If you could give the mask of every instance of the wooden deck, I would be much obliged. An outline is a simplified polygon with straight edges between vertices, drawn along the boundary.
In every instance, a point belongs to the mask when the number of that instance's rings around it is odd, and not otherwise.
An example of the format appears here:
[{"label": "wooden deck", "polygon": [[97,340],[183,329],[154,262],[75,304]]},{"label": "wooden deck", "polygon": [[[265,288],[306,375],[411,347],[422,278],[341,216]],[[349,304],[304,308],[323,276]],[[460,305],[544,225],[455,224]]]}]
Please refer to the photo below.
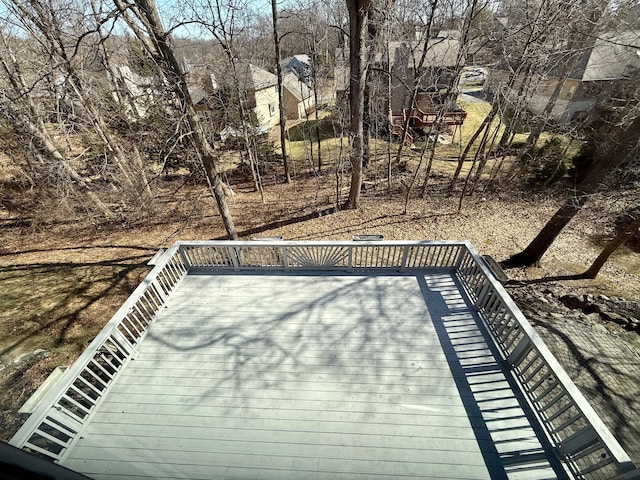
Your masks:
[{"label": "wooden deck", "polygon": [[531,418],[475,313],[469,307],[451,273],[374,275],[306,273],[189,274],[180,284],[92,417],[61,463],[93,478],[296,479],[430,478],[437,479],[563,478],[563,470],[535,433]]}]

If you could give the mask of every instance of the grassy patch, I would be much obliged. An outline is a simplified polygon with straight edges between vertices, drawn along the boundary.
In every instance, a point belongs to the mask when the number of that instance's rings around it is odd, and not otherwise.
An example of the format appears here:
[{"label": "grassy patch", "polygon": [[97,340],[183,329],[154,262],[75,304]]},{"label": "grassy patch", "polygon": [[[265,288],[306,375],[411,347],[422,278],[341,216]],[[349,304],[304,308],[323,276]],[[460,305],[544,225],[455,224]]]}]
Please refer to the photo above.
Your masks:
[{"label": "grassy patch", "polygon": [[[291,127],[287,130],[289,139],[292,142],[303,141],[312,138],[316,140],[319,134],[321,140],[324,140],[335,137],[337,132],[341,131],[339,125],[335,124],[334,118],[329,116],[318,120],[318,122],[313,119],[303,121]],[[318,126],[318,130],[316,130],[316,125]]]},{"label": "grassy patch", "polygon": [[39,348],[47,350],[57,349],[58,356],[72,358],[78,355],[108,320],[118,305],[134,288],[148,269],[139,265],[117,260],[113,262],[83,263],[67,263],[44,265],[22,265],[5,268],[0,274],[0,291],[5,292],[0,307],[0,358],[7,359]]},{"label": "grassy patch", "polygon": [[[459,105],[468,113],[465,123],[456,130],[453,140],[450,144],[438,144],[432,170],[452,175],[457,168],[457,162],[467,143],[483,122],[491,109],[491,104],[484,101],[470,101],[460,100]],[[315,119],[310,119],[296,124],[288,129],[289,144],[289,154],[293,163],[293,171],[300,172],[310,169],[312,165],[317,168],[318,150]],[[319,120],[319,127],[321,143],[322,168],[333,168],[338,161],[347,162],[349,151],[348,133],[346,131],[342,139],[335,135],[342,130],[331,114],[323,112],[324,117]],[[387,164],[389,152],[395,160],[399,147],[399,142],[371,138],[370,143],[371,161],[376,169],[376,162]],[[416,166],[419,160],[423,143],[419,140],[413,148],[405,147],[402,154],[403,160],[411,166]],[[483,172],[483,177],[487,177],[500,164],[501,169],[509,169],[514,158],[489,158]],[[461,175],[465,176],[471,167],[473,158],[482,139],[481,134],[475,141],[468,154],[467,159],[461,170]],[[506,128],[498,115],[490,125],[490,140],[494,135],[498,141]],[[551,138],[551,134],[543,132],[537,144],[542,145]],[[513,143],[524,142],[529,134],[516,134]],[[580,145],[574,144],[568,153],[569,158],[576,152]],[[430,153],[426,152],[425,161]],[[381,163],[377,168],[383,168]]]}]

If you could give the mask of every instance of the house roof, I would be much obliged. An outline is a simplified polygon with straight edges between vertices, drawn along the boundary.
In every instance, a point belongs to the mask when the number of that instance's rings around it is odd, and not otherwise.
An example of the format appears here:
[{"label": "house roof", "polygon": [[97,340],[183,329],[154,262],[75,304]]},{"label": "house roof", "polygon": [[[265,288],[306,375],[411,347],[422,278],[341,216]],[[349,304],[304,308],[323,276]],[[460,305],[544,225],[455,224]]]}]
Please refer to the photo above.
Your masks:
[{"label": "house roof", "polygon": [[303,101],[311,96],[311,91],[308,86],[301,81],[294,73],[290,72],[283,75],[283,87],[288,91],[299,101]]},{"label": "house roof", "polygon": [[[261,68],[250,63],[240,63],[236,65],[237,76],[240,88],[245,91],[258,91],[277,85],[277,77],[273,74]],[[210,77],[212,85],[214,89],[219,88],[219,85],[223,83],[221,78],[217,75],[212,73]]]},{"label": "house roof", "polygon": [[189,87],[189,92],[192,100],[195,105],[196,103],[196,105],[206,99],[207,95],[206,91],[203,88],[199,87]]},{"label": "house roof", "polygon": [[640,30],[622,32],[608,33],[598,38],[592,50],[582,77],[583,81],[611,80],[637,77],[640,73]]},{"label": "house roof", "polygon": [[[460,40],[452,36],[439,36],[429,40],[424,60],[423,67],[453,67],[456,65],[458,53],[460,46]],[[424,51],[424,42],[397,42],[389,42],[389,60],[391,65],[395,65],[399,62],[404,63],[408,61],[408,68],[419,64]],[[411,61],[410,54],[413,54],[413,61]]]},{"label": "house roof", "polygon": [[261,68],[249,63],[238,65],[237,69],[238,77],[241,86],[247,90],[251,90],[258,91],[278,84],[277,77],[273,74]]},{"label": "house roof", "polygon": [[311,81],[311,61],[308,55],[304,54],[299,54],[285,59],[280,63],[284,72],[291,72],[296,75],[297,78],[309,85]]},{"label": "house roof", "polygon": [[301,63],[307,65],[308,67],[311,63],[310,58],[307,54],[299,54],[289,57],[285,58],[282,62],[281,61],[282,65],[288,65],[297,63]]}]

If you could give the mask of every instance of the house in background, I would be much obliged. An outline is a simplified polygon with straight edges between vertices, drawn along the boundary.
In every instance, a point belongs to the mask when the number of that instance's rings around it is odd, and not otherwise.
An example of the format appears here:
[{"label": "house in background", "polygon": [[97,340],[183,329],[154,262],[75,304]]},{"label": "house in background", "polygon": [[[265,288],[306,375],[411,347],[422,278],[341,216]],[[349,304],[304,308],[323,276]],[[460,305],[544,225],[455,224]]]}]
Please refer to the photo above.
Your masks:
[{"label": "house in background", "polygon": [[[389,111],[392,135],[403,138],[404,126],[408,124],[408,129],[405,141],[411,143],[416,137],[425,133],[425,128],[431,128],[440,121],[439,131],[443,133],[449,130],[454,137],[456,128],[464,123],[467,113],[457,105],[456,75],[459,51],[461,47],[457,32],[442,32],[436,37],[429,39],[428,43],[422,42],[390,42],[388,63],[391,74],[390,85],[390,100]],[[412,108],[412,89],[416,89],[415,98],[415,107]]]},{"label": "house in background", "polygon": [[312,82],[312,70],[311,61],[308,55],[304,54],[299,54],[286,58],[280,62],[283,74],[292,73],[301,81],[310,87]]},{"label": "house in background", "polygon": [[[531,81],[531,90],[526,98],[527,108],[534,114],[541,115],[559,83],[564,81],[561,91],[549,116],[551,120],[562,124],[584,119],[597,104],[615,102],[623,99],[628,88],[629,82],[636,81],[640,74],[640,53],[636,45],[640,45],[640,31],[628,31],[605,34],[596,39],[593,43],[576,62],[566,78],[562,74],[563,65],[550,75],[531,79],[521,78],[507,94],[515,99],[523,81]],[[489,95],[503,88],[509,73],[503,69],[492,71],[487,87]]]},{"label": "house in background", "polygon": [[315,101],[312,90],[297,76],[292,72],[288,72],[283,75],[283,100],[286,118],[291,119],[301,119],[306,117],[315,107]]},{"label": "house in background", "polygon": [[279,123],[278,88],[277,76],[250,63],[238,63],[236,67],[236,77],[225,71],[225,75],[207,72],[203,79],[191,82],[190,91],[199,114],[209,119],[215,130],[219,132],[226,128],[236,129],[240,127],[240,114],[238,106],[238,93],[243,97],[246,108],[250,110],[252,115],[253,125],[259,133],[264,133]]},{"label": "house in background", "polygon": [[157,96],[160,96],[158,86],[160,82],[157,77],[144,77],[136,73],[127,65],[122,65],[116,67],[111,73],[114,77],[113,79],[119,90],[118,92],[113,92],[114,99],[121,104],[128,116],[134,119],[145,117],[150,105],[155,104]]},{"label": "house in background", "polygon": [[[428,40],[426,47],[424,41],[390,41],[388,52],[379,53],[374,60],[375,69],[371,70],[368,81],[372,100],[378,106],[378,110],[388,113],[392,134],[401,137],[408,117],[409,123],[408,141],[411,142],[415,136],[420,135],[425,127],[431,127],[441,118],[444,129],[461,125],[466,117],[466,113],[456,105],[457,92],[454,88],[456,67],[460,45],[460,40],[457,35],[450,32],[444,32]],[[336,49],[334,84],[336,92],[336,103],[347,105],[349,81],[349,53],[347,49]],[[416,105],[412,108],[412,93],[417,82]],[[382,72],[389,71],[390,76]]]},{"label": "house in background", "polygon": [[267,130],[279,124],[278,87],[277,77],[273,74],[265,70],[250,63],[246,63],[237,65],[236,69],[240,91],[244,94],[247,107],[251,109],[255,115],[257,126],[261,129]]},{"label": "house in background", "polygon": [[[454,85],[456,65],[460,46],[460,41],[457,35],[445,32],[429,40],[425,48],[425,42],[390,42],[388,63],[391,74],[391,102],[390,109],[394,115],[400,115],[402,110],[411,106],[411,90],[417,82],[418,88],[416,98],[417,108],[426,111],[431,111],[442,107],[444,99],[442,89],[449,89]],[[457,96],[450,91],[446,98],[449,109],[454,108]]]}]

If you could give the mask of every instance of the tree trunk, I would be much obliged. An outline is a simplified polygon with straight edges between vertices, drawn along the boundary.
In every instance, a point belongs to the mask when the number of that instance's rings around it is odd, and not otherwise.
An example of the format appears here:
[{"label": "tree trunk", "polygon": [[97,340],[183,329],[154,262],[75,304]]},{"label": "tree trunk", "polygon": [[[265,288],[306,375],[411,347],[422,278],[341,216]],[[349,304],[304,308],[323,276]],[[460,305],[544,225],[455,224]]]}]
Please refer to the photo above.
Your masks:
[{"label": "tree trunk", "polygon": [[634,220],[614,238],[610,240],[600,254],[589,268],[588,270],[584,272],[581,276],[587,278],[594,279],[597,275],[602,267],[608,259],[615,251],[619,247],[632,237],[636,233],[637,233],[640,227],[640,211]]},{"label": "tree trunk", "polygon": [[322,168],[321,147],[321,140],[320,123],[318,107],[317,71],[317,66],[318,62],[317,55],[316,40],[314,36],[310,46],[312,63],[312,70],[311,68],[313,86],[314,104],[315,129],[317,144],[317,172],[321,173]]},{"label": "tree trunk", "polygon": [[368,169],[369,167],[371,151],[370,145],[371,125],[371,78],[365,78],[364,96],[363,103],[363,168]]},{"label": "tree trunk", "polygon": [[[157,9],[153,0],[136,0],[138,18],[145,24],[147,32],[156,48],[155,57],[161,59],[163,72],[172,83],[192,133],[193,142],[199,154],[220,213],[227,234],[230,239],[236,240],[238,237],[223,190],[222,183],[216,169],[216,162],[213,147],[209,144],[204,130],[200,122],[188,89],[185,75],[180,64],[175,56],[173,49],[169,42],[169,34],[164,31]],[[127,8],[122,2],[118,2],[119,9]]]},{"label": "tree trunk", "polygon": [[277,11],[276,0],[271,0],[273,28],[273,37],[275,53],[276,70],[278,85],[279,119],[280,139],[281,149],[283,160],[284,171],[286,183],[290,183],[291,179],[287,157],[286,140],[285,134],[286,130],[286,118],[284,109],[283,90],[283,78],[281,65],[280,42],[277,20]]},{"label": "tree trunk", "polygon": [[521,252],[508,259],[507,264],[514,267],[519,266],[529,266],[537,264],[558,235],[560,234],[562,230],[581,209],[586,202],[588,197],[582,192],[577,192],[577,194],[568,199],[553,216],[542,229],[530,244]]},{"label": "tree trunk", "polygon": [[366,54],[367,16],[369,0],[347,0],[347,6],[349,11],[350,27],[350,88],[349,92],[350,114],[350,134],[352,143],[350,152],[351,174],[351,182],[348,203],[348,207],[356,210],[359,206],[362,179],[363,157],[363,136],[364,93],[366,74]]},{"label": "tree trunk", "polygon": [[481,124],[476,130],[470,139],[467,143],[463,152],[458,159],[458,162],[450,184],[449,189],[453,191],[464,164],[473,144],[484,131],[489,128],[489,125],[494,119],[498,109],[495,103]]},{"label": "tree trunk", "polygon": [[576,194],[569,198],[547,223],[530,244],[521,252],[508,259],[506,263],[510,266],[529,266],[538,263],[560,232],[579,211],[588,199],[588,195],[596,191],[604,178],[612,170],[622,164],[637,152],[640,147],[640,142],[635,132],[640,131],[640,117],[636,117],[626,129],[614,124],[607,138],[606,146],[599,145],[603,142],[597,142],[600,147],[605,149],[597,152],[597,157],[590,166],[578,186]]}]

